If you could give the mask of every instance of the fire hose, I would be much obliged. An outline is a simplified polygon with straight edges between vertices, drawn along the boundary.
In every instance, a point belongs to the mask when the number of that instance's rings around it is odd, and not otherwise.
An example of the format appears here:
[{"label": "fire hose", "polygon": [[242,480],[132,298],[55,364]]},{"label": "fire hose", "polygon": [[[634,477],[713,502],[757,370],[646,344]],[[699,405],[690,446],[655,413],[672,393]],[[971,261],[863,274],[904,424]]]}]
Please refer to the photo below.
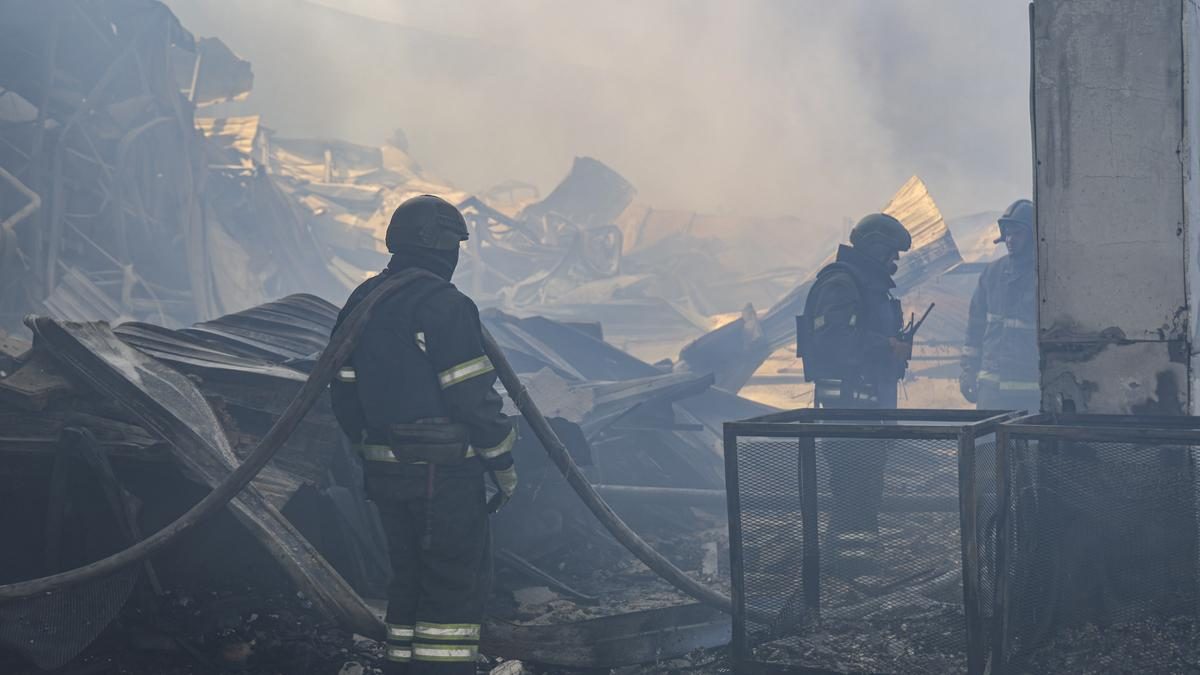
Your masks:
[{"label": "fire hose", "polygon": [[[427,272],[419,270],[406,270],[388,278],[371,291],[338,327],[312,369],[308,378],[279,418],[244,461],[207,495],[174,521],[136,544],[104,558],[71,570],[35,579],[0,586],[0,602],[14,601],[47,593],[106,576],[140,561],[169,544],[186,531],[221,509],[250,483],[291,435],[334,377],[336,370],[348,359],[374,308],[379,302]],[[680,591],[701,602],[730,613],[733,607],[730,598],[697,582],[654,549],[622,520],[593,488],[527,392],[496,342],[484,328],[484,348],[507,392],[567,482],[597,519],[620,543],[649,568]]]},{"label": "fire hose", "polygon": [[496,370],[498,377],[512,400],[535,434],[545,450],[576,494],[599,521],[622,545],[649,568],[677,589],[697,600],[732,614],[732,603],[730,598],[697,582],[659,553],[626,524],[597,492],[579,468],[524,387],[498,345],[485,328],[483,334],[485,351]]}]

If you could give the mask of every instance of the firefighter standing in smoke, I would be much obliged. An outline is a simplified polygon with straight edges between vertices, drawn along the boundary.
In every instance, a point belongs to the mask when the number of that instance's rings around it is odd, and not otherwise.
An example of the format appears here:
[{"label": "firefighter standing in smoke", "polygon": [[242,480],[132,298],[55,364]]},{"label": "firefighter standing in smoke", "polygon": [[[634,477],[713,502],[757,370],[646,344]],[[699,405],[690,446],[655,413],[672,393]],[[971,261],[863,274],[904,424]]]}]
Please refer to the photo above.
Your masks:
[{"label": "firefighter standing in smoke", "polygon": [[[339,316],[338,323],[387,275],[414,268],[431,272],[381,302],[367,325],[349,361],[330,388],[339,423],[365,459],[366,493],[378,506],[387,534],[393,570],[387,613],[387,673],[473,674],[491,571],[489,515],[513,494],[517,479],[510,452],[516,436],[495,390],[496,374],[483,349],[481,325],[476,305],[449,282],[457,264],[460,243],[469,237],[464,219],[455,207],[436,197],[425,195],[405,201],[394,211],[385,240],[393,257],[384,272],[357,287]],[[499,490],[491,504],[486,503],[484,473],[490,473]]]},{"label": "firefighter standing in smoke", "polygon": [[1038,360],[1035,246],[1033,221],[1034,205],[1030,200],[1022,199],[1011,204],[999,220],[1000,236],[995,242],[1004,241],[1009,254],[989,264],[981,275],[970,304],[966,339],[963,352],[960,388],[965,398],[983,410],[1040,410],[1039,364]]},{"label": "firefighter standing in smoke", "polygon": [[[889,409],[897,407],[897,387],[912,354],[912,343],[902,335],[903,315],[899,301],[891,295],[899,254],[912,248],[912,237],[898,220],[883,213],[867,215],[850,232],[850,246],[840,245],[835,261],[821,269],[807,298],[804,315],[799,322],[798,348],[804,360],[805,379],[815,382],[814,405],[825,408]],[[878,537],[878,518],[883,496],[883,473],[888,454],[881,443],[824,441],[822,450],[830,472],[830,485],[833,495],[830,534],[841,571],[852,574],[867,572]]]}]

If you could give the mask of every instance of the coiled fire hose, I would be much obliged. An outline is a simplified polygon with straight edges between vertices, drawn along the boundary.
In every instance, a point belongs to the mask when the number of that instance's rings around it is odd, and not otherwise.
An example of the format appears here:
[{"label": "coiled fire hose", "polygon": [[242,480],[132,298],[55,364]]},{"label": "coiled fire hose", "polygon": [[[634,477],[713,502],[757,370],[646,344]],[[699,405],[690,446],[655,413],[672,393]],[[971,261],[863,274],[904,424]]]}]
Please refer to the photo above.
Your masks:
[{"label": "coiled fire hose", "polygon": [[[341,324],[318,359],[307,380],[272,427],[248,456],[229,476],[180,517],[152,535],[121,551],[81,567],[44,577],[0,586],[0,603],[28,598],[103,577],[136,563],[167,545],[190,528],[221,509],[250,483],[295,430],[308,411],[326,389],[340,366],[350,355],[375,306],[382,300],[426,273],[422,270],[406,270],[389,277],[368,294]],[[655,550],[625,523],[593,488],[529,395],[494,339],[484,328],[484,348],[505,388],[552,460],[575,492],[598,520],[631,553],[667,582],[690,597],[728,613],[732,612],[732,603],[729,597],[700,584]]]}]

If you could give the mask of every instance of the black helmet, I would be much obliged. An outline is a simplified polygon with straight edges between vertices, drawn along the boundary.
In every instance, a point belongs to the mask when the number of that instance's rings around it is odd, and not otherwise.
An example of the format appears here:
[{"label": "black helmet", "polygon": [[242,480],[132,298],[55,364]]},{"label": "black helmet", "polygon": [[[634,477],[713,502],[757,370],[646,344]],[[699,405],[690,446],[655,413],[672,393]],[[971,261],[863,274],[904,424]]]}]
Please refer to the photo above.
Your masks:
[{"label": "black helmet", "polygon": [[1005,229],[1018,226],[1027,228],[1032,232],[1034,224],[1034,205],[1032,201],[1027,199],[1018,199],[1008,207],[998,220],[1000,235],[993,243],[1001,243],[1005,237]]},{"label": "black helmet", "polygon": [[417,247],[440,250],[457,250],[461,242],[468,239],[468,230],[463,216],[453,205],[438,197],[430,195],[422,195],[407,200],[397,207],[392,216],[386,232],[385,243],[389,252],[395,253],[406,247]]},{"label": "black helmet", "polygon": [[850,232],[850,244],[856,248],[865,249],[880,245],[899,252],[908,251],[912,245],[912,237],[905,227],[895,218],[882,212],[868,215],[860,220]]}]

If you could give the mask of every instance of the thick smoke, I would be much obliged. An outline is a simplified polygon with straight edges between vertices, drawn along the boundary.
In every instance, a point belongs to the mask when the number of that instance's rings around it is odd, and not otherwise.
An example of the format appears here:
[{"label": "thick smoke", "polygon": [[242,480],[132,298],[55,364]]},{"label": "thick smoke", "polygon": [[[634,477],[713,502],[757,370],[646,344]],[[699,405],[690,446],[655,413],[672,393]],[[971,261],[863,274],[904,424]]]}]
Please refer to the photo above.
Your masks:
[{"label": "thick smoke", "polygon": [[840,229],[844,219],[878,208],[911,173],[923,176],[947,215],[997,209],[1030,191],[1027,3],[1023,0],[840,0],[836,2],[619,1],[323,0],[327,7],[300,0],[167,0],[186,26],[199,34],[219,36],[255,66],[256,88],[245,108],[264,112],[265,123],[287,134],[338,137],[374,144],[403,127],[417,160],[464,188],[477,190],[510,178],[528,180],[546,191],[565,173],[574,155],[592,155],[612,165],[639,187],[641,199],[658,207],[747,214],[800,216],[807,223]]}]

